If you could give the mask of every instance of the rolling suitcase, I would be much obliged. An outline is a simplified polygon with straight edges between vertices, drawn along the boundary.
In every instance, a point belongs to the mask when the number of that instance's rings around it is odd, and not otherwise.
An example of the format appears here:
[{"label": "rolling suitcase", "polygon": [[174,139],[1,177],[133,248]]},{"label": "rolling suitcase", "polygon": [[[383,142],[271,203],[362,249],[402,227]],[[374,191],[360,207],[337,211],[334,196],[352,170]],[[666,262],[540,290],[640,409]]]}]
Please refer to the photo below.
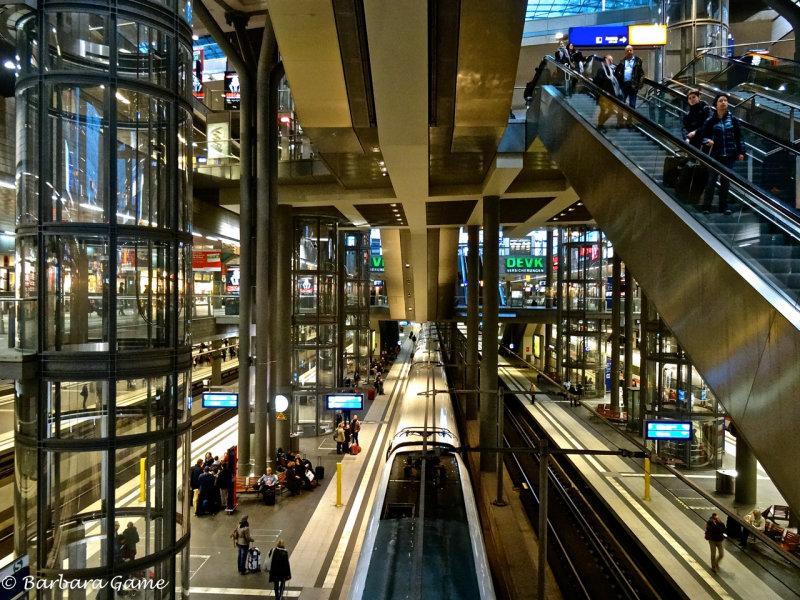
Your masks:
[{"label": "rolling suitcase", "polygon": [[663,185],[666,187],[675,187],[678,181],[679,174],[688,161],[689,160],[687,156],[682,154],[677,154],[673,156],[667,156],[664,161],[663,172]]},{"label": "rolling suitcase", "polygon": [[270,486],[265,489],[264,494],[264,501],[265,505],[270,506],[275,505],[276,498],[276,494],[274,486]]},{"label": "rolling suitcase", "polygon": [[694,204],[699,204],[708,178],[708,172],[705,166],[701,164],[692,162],[686,162],[680,169],[675,187],[676,193],[679,199]]},{"label": "rolling suitcase", "polygon": [[369,388],[368,391],[368,400],[372,401],[373,399],[374,401],[375,397],[376,392],[375,388]]},{"label": "rolling suitcase", "polygon": [[260,553],[259,549],[254,547],[249,549],[248,553],[247,562],[246,566],[248,570],[252,572],[256,572],[260,571]]},{"label": "rolling suitcase", "polygon": [[359,445],[355,443],[351,445],[350,450],[352,455],[356,455],[360,453],[360,449],[361,450]]},{"label": "rolling suitcase", "polygon": [[324,466],[319,466],[315,467],[315,475],[316,479],[320,481],[324,479]]}]

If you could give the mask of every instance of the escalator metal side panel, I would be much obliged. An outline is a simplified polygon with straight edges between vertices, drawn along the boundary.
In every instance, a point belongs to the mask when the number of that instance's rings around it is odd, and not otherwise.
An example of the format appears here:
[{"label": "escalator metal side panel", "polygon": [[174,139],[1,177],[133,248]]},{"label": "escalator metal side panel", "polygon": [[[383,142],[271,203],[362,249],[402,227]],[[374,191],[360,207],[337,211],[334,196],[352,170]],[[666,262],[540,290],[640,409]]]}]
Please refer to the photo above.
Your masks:
[{"label": "escalator metal side panel", "polygon": [[800,482],[796,467],[800,458],[800,435],[796,432],[800,421],[800,378],[797,366],[800,362],[800,315],[787,303],[783,303],[746,265],[702,227],[619,150],[610,145],[569,108],[552,87],[542,88],[539,137],[647,294],[729,414],[788,503],[800,509]]}]

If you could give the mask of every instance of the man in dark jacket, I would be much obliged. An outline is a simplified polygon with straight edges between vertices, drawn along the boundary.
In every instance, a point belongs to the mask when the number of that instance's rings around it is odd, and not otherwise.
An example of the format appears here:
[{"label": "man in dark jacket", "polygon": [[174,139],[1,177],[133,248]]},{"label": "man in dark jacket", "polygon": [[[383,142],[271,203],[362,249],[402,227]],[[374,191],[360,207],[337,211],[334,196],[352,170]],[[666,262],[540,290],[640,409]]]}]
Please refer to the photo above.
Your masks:
[{"label": "man in dark jacket", "polygon": [[642,86],[644,77],[643,64],[641,59],[634,55],[633,47],[629,44],[625,49],[625,57],[620,61],[616,67],[615,73],[620,85],[623,96],[623,101],[627,101],[633,109],[636,107],[636,102],[638,91]]},{"label": "man in dark jacket", "polygon": [[[702,127],[703,144],[710,147],[710,155],[726,167],[731,168],[735,162],[744,160],[745,152],[740,128],[739,121],[728,109],[728,95],[723,93],[716,96],[714,102],[715,111]],[[707,214],[711,209],[716,182],[720,176],[713,168],[709,173],[704,195],[703,212]],[[731,214],[728,204],[729,179],[722,175],[719,188],[719,210],[727,215]]]},{"label": "man in dark jacket", "polygon": [[702,128],[708,118],[712,116],[713,109],[700,99],[700,92],[697,90],[691,90],[686,97],[689,104],[689,109],[683,120],[684,136],[687,142],[699,150],[702,145],[702,135],[697,135],[697,131]]},{"label": "man in dark jacket", "polygon": [[291,573],[288,553],[285,548],[284,539],[279,539],[276,546],[272,551],[271,562],[269,570],[269,581],[274,583],[275,599],[282,600],[284,590],[286,581],[291,579]]},{"label": "man in dark jacket", "polygon": [[717,513],[713,513],[706,526],[705,538],[709,543],[711,555],[711,568],[712,572],[717,573],[721,561],[724,555],[723,543],[725,538],[726,530],[726,526],[719,518]]}]

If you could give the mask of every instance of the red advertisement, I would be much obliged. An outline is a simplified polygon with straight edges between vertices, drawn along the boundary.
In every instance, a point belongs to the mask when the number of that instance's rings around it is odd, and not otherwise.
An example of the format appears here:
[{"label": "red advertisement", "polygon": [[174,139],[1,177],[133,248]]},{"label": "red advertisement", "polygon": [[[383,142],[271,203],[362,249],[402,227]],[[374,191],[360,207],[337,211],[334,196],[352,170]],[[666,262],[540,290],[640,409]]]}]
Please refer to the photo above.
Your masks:
[{"label": "red advertisement", "polygon": [[221,271],[221,251],[194,251],[192,255],[192,270],[215,271]]}]

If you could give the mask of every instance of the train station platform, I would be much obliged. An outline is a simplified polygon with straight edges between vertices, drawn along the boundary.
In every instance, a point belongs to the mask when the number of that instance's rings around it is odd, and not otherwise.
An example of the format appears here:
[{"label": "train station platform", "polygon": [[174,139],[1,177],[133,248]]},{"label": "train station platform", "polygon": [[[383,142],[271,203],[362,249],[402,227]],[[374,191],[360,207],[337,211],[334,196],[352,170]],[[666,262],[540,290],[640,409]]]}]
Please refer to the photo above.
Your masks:
[{"label": "train station platform", "polygon": [[[678,584],[687,596],[693,599],[706,598],[744,599],[761,598],[800,598],[800,569],[789,561],[784,550],[775,550],[767,541],[750,542],[745,549],[740,548],[737,540],[729,538],[725,543],[725,556],[716,575],[710,569],[710,548],[704,538],[705,524],[713,512],[718,512],[724,523],[726,519],[721,509],[712,500],[736,514],[744,514],[754,507],[728,507],[734,496],[715,492],[715,470],[691,470],[684,476],[706,493],[702,494],[666,469],[653,465],[650,501],[644,500],[644,482],[643,461],[619,456],[573,455],[570,459],[619,518],[636,536],[654,559]],[[524,402],[535,419],[548,429],[555,443],[562,448],[610,450],[621,448],[637,449],[615,425],[596,415],[585,406],[571,407],[568,400],[540,393],[532,405],[527,395]],[[759,469],[757,509],[784,502],[764,472]],[[501,376],[512,391],[527,391],[534,374],[522,369],[501,367]]]}]

